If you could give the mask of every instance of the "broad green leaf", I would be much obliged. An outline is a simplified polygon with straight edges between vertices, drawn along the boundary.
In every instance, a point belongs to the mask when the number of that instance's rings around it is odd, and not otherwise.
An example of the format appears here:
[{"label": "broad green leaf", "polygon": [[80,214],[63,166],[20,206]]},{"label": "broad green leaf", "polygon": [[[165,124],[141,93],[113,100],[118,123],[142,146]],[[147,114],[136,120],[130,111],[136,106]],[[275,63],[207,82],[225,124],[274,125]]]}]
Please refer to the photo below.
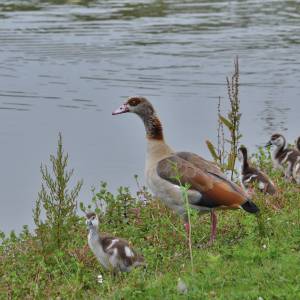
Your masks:
[{"label": "broad green leaf", "polygon": [[219,117],[223,124],[231,131],[232,131],[234,127],[232,123],[227,119],[221,115],[219,115]]},{"label": "broad green leaf", "polygon": [[219,160],[219,156],[218,156],[215,148],[213,144],[208,140],[206,140],[206,144],[214,160],[217,161]]},{"label": "broad green leaf", "polygon": [[234,166],[234,160],[235,162],[234,155],[233,153],[230,153],[228,159],[228,168],[229,170],[233,170]]}]

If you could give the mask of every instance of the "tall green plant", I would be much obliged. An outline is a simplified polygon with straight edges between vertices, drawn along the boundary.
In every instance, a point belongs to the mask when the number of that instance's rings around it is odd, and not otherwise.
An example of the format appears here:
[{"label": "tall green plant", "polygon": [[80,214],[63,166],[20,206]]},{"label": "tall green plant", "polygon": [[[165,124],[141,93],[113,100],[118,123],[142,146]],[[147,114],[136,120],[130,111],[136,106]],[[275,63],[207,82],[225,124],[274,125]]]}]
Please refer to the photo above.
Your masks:
[{"label": "tall green plant", "polygon": [[[75,228],[78,217],[76,216],[77,204],[77,197],[84,181],[81,180],[77,182],[74,188],[69,189],[68,185],[73,174],[74,170],[67,170],[68,160],[68,154],[64,154],[62,138],[61,132],[59,133],[57,149],[56,155],[50,155],[50,160],[52,173],[46,165],[41,164],[40,170],[42,175],[42,186],[37,199],[35,207],[33,211],[33,216],[36,228],[37,237],[41,240],[43,248],[60,249],[64,248],[68,240],[72,238],[72,233]],[[42,215],[45,215],[43,219]]]},{"label": "tall green plant", "polygon": [[[234,72],[232,76],[226,78],[227,84],[228,97],[230,105],[230,109],[227,115],[227,118],[221,114],[221,102],[219,97],[218,110],[219,119],[218,122],[218,144],[216,148],[210,140],[206,141],[207,146],[209,150],[215,161],[219,164],[223,171],[229,171],[232,180],[234,176],[236,160],[239,143],[242,136],[239,131],[241,115],[240,110],[239,87],[239,62],[237,56],[234,62]],[[228,129],[229,137],[227,138],[224,137],[224,126]]]},{"label": "tall green plant", "polygon": [[182,175],[178,169],[178,168],[177,164],[170,161],[171,165],[172,165],[172,169],[174,173],[174,177],[173,177],[178,183],[180,189],[181,195],[184,201],[185,209],[187,217],[189,231],[188,229],[188,242],[190,259],[192,272],[194,272],[193,256],[192,247],[192,238],[191,233],[192,235],[191,228],[191,208],[190,208],[188,192],[191,186],[187,183],[183,184],[181,180],[182,176]]}]

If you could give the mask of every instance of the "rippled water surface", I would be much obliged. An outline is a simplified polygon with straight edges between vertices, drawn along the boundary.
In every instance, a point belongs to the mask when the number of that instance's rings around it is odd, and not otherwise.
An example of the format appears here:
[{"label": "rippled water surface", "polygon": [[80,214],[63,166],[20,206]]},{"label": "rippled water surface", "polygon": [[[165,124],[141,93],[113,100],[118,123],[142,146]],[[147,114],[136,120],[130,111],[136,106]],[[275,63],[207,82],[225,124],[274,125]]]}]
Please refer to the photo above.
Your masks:
[{"label": "rippled water surface", "polygon": [[63,132],[65,149],[70,153],[70,165],[75,168],[75,178],[83,178],[85,182],[80,199],[86,202],[91,198],[90,188],[101,180],[108,181],[113,190],[120,185],[129,185],[134,189],[133,174],[139,174],[143,182],[145,147],[144,131],[141,121],[132,115],[111,116],[111,111],[117,107],[130,95],[145,95],[152,101],[157,109],[165,126],[165,134],[169,143],[179,150],[190,150],[209,157],[204,141],[216,137],[217,100],[220,95],[226,101],[226,77],[233,69],[233,60],[236,55],[240,57],[242,122],[243,143],[254,150],[256,146],[265,143],[272,132],[281,130],[291,142],[300,134],[299,126],[300,94],[299,86],[300,74],[300,1],[142,1],[84,1],[77,0],[11,1],[7,0],[0,3],[0,166],[1,193],[0,230],[20,229],[22,224],[32,224],[31,211],[41,184],[39,169],[41,162],[48,162],[50,153],[55,151],[58,132]]}]

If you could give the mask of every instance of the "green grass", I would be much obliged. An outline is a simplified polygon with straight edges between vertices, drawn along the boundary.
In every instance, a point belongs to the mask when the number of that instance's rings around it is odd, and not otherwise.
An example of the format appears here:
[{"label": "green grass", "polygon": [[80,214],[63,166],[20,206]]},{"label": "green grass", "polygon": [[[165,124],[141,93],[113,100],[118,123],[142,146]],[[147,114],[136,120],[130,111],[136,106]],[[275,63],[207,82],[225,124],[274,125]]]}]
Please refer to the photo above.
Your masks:
[{"label": "green grass", "polygon": [[[6,237],[2,236],[3,240],[0,246],[0,299],[158,299],[300,299],[300,197],[299,188],[292,184],[284,182],[280,174],[272,170],[268,157],[258,157],[259,164],[268,170],[280,190],[276,198],[258,195],[255,201],[262,211],[258,218],[241,210],[217,212],[219,221],[217,239],[214,245],[208,248],[198,248],[197,244],[206,242],[209,237],[210,226],[209,215],[199,216],[195,211],[191,214],[194,273],[191,267],[190,256],[184,229],[181,220],[156,200],[149,201],[146,205],[136,201],[136,196],[131,196],[128,190],[123,188],[115,196],[107,192],[106,186],[102,185],[100,192],[96,194],[91,203],[92,209],[101,198],[108,201],[107,215],[101,217],[101,230],[127,239],[144,255],[148,265],[146,269],[136,269],[128,274],[121,274],[115,277],[101,268],[87,246],[87,232],[83,217],[78,217],[77,229],[65,249],[54,249],[50,252],[44,252],[41,246],[41,237],[28,231],[26,226],[20,235],[12,234]],[[182,278],[189,291],[184,296],[177,291],[178,278]],[[103,284],[97,283],[98,274],[103,274]]]}]

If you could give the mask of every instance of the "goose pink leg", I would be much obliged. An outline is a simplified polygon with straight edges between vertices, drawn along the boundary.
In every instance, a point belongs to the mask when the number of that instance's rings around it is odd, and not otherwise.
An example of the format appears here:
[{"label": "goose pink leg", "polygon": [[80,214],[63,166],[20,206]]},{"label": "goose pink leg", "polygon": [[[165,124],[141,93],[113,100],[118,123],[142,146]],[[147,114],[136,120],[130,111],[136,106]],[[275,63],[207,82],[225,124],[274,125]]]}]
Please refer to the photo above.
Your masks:
[{"label": "goose pink leg", "polygon": [[189,223],[185,223],[184,225],[186,232],[188,238],[189,236],[190,231],[190,227]]},{"label": "goose pink leg", "polygon": [[217,216],[212,209],[211,214],[211,234],[210,239],[208,243],[208,245],[212,245],[216,237],[217,220]]}]

